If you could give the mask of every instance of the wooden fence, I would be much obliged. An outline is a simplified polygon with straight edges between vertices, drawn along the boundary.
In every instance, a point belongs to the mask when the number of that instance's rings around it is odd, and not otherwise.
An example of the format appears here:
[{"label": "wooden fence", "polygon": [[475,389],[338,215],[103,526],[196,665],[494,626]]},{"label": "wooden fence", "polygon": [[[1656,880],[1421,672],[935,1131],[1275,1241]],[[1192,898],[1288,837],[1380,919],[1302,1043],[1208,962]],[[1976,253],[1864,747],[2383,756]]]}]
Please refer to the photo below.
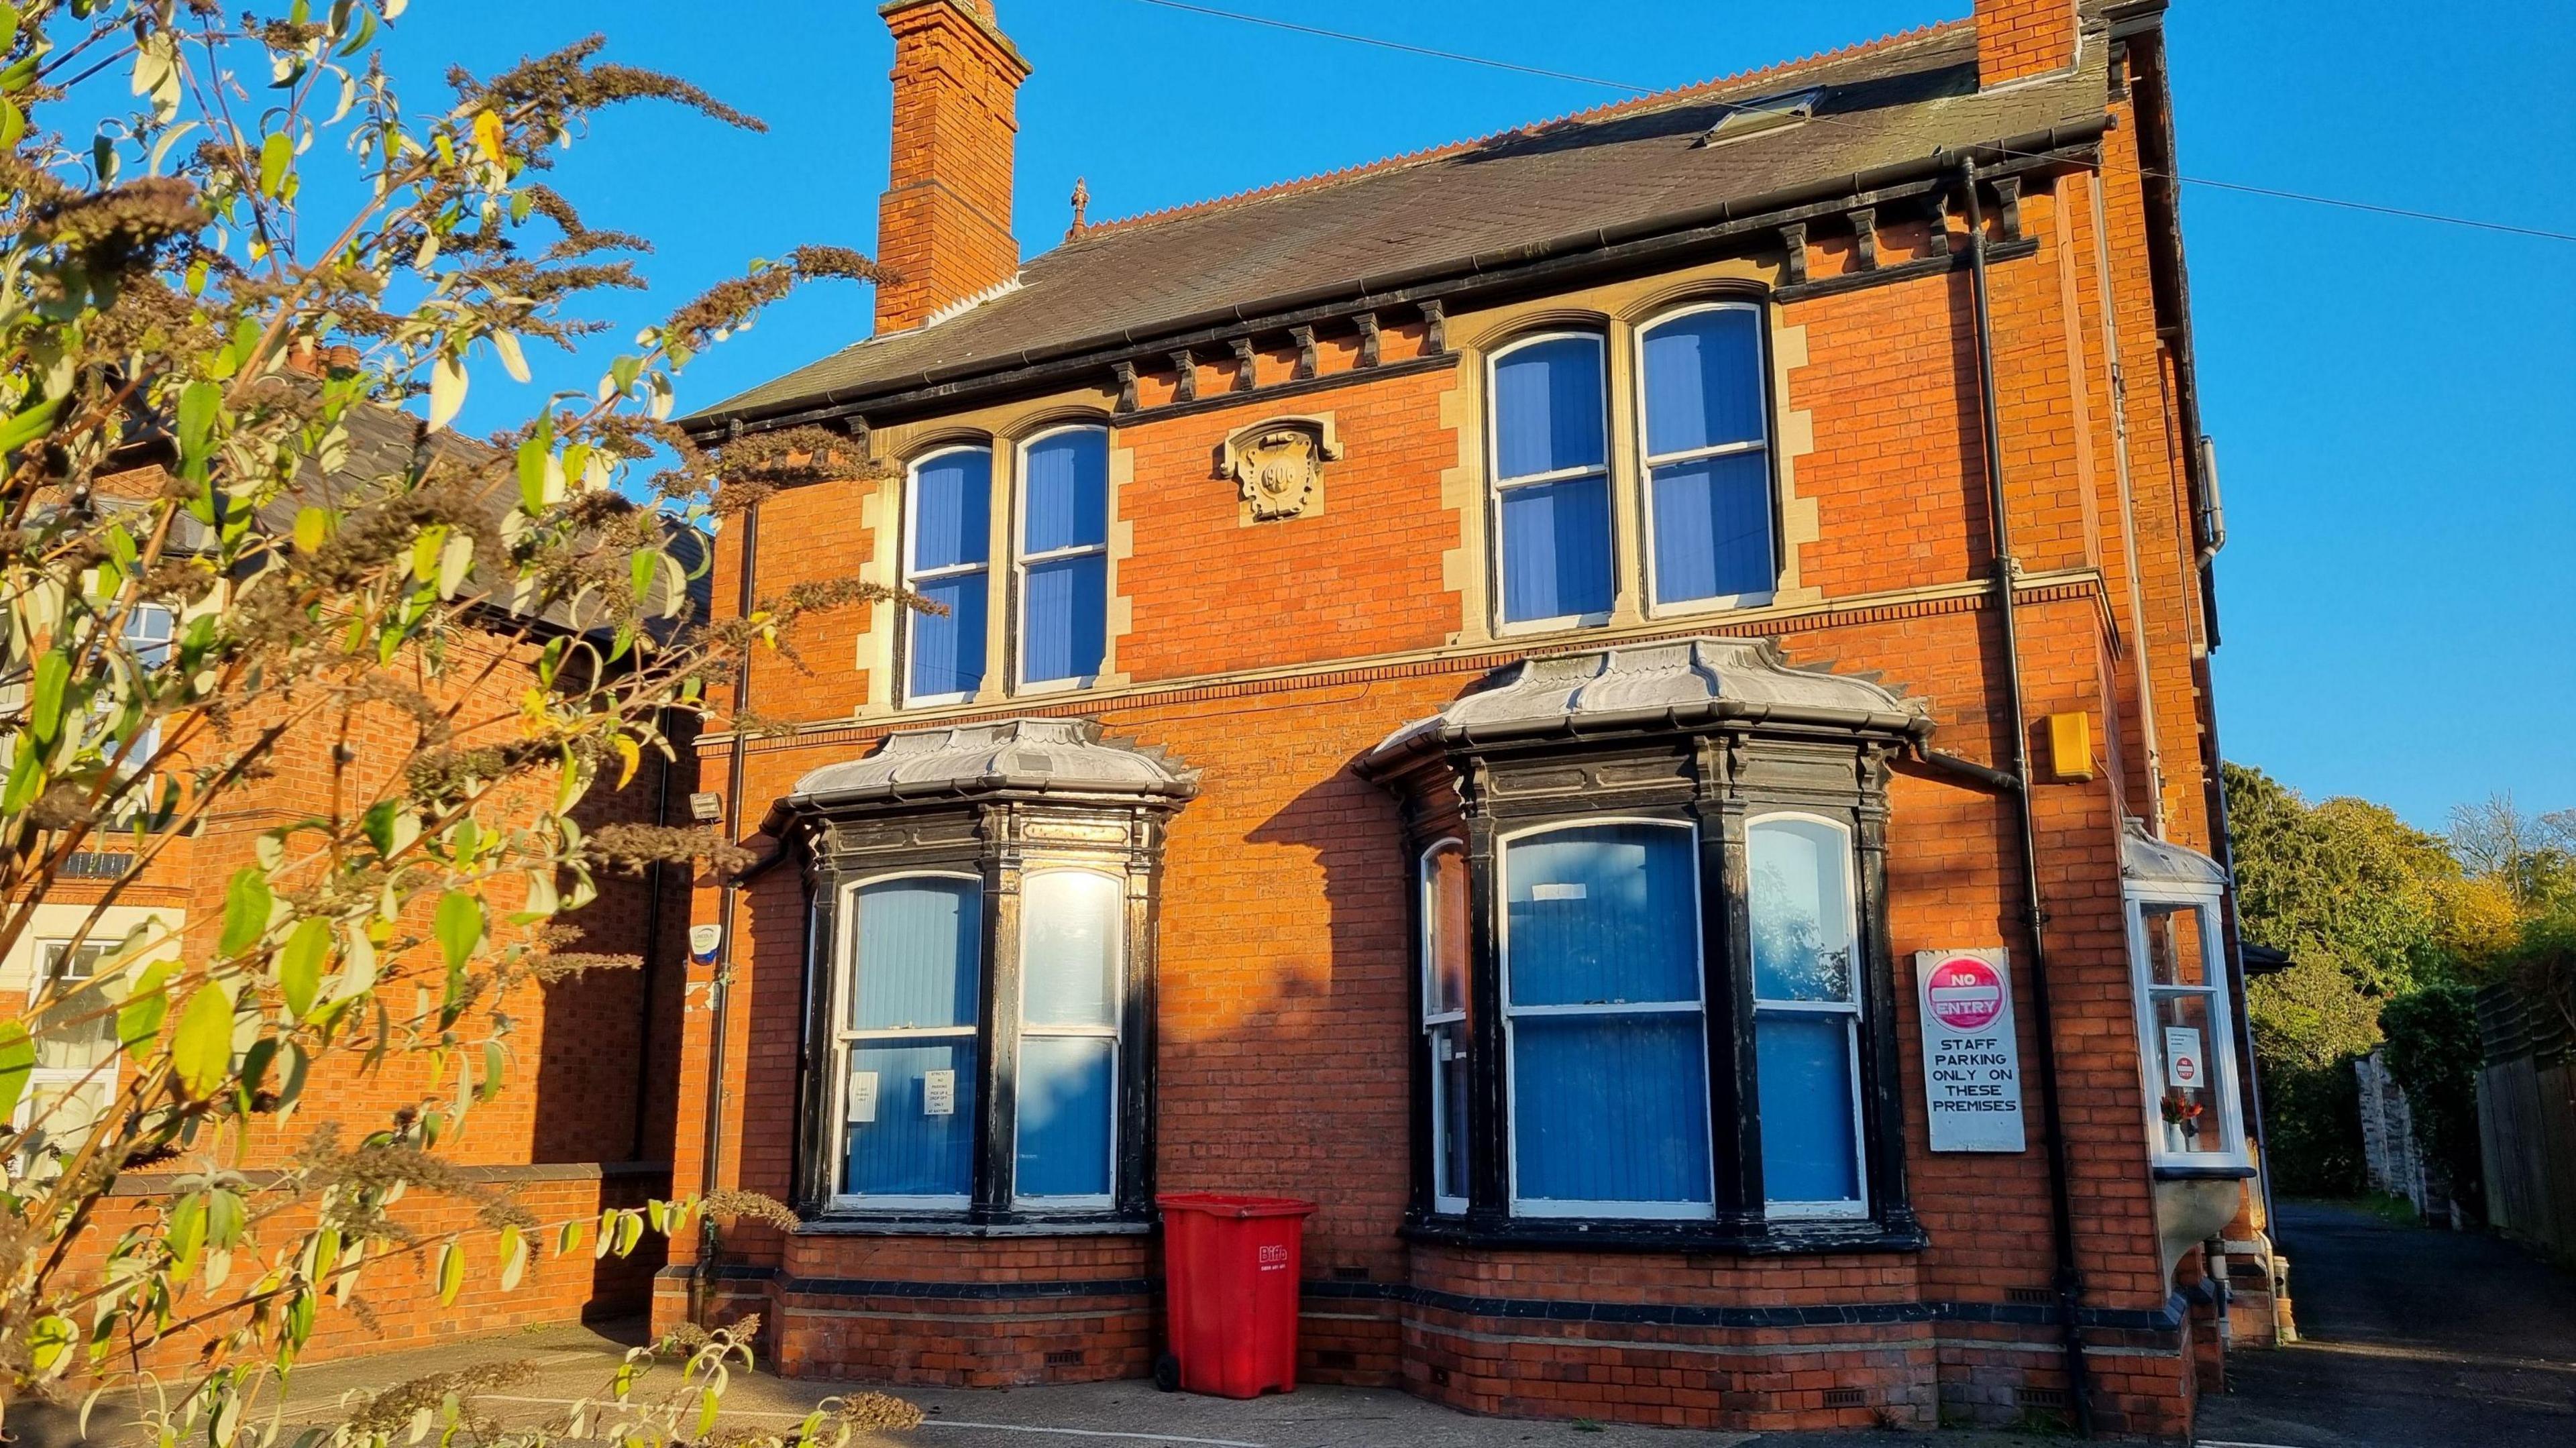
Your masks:
[{"label": "wooden fence", "polygon": [[2486,1061],[2479,1078],[2479,1112],[2489,1218],[2493,1227],[2553,1257],[2576,1262],[2576,1046],[2559,1014],[2501,984],[2481,990],[2478,1005]]}]

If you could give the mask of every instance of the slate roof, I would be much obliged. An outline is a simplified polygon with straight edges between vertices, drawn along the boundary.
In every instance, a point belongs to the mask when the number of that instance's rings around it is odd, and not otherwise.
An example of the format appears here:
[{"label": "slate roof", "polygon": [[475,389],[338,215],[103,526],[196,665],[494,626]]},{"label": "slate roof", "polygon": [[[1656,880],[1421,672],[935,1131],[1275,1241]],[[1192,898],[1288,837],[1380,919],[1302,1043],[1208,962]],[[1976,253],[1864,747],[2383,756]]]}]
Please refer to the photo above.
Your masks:
[{"label": "slate roof", "polygon": [[[1663,229],[1658,224],[1757,199],[1737,215],[1773,209],[1793,194],[1846,195],[1875,174],[1924,163],[1941,150],[2016,142],[2102,124],[2109,48],[2090,38],[2075,72],[1980,94],[1972,24],[1961,22],[1330,176],[1095,228],[1026,263],[1018,285],[926,327],[863,341],[683,420],[697,424],[778,414],[1033,363],[1083,347],[1134,344],[1347,296],[1371,295]],[[1824,86],[1812,119],[1706,145],[1701,138],[1741,103]]]}]

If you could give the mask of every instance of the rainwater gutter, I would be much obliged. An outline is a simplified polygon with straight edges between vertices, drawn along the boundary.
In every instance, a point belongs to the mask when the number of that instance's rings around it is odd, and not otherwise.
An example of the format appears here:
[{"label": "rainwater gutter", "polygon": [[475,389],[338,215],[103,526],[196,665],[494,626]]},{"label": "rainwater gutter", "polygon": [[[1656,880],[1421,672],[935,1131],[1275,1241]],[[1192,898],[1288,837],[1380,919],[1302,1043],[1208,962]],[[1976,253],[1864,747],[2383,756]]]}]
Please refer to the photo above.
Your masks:
[{"label": "rainwater gutter", "polygon": [[2074,1243],[2070,1159],[2064,1132],[2054,1019],[2045,942],[2045,912],[2039,870],[2026,704],[2022,682],[2016,613],[2018,562],[2012,551],[2001,447],[2002,434],[1994,366],[1993,332],[1986,235],[1973,156],[1957,160],[1967,214],[1983,445],[1988,487],[1996,589],[2012,750],[2011,795],[2016,807],[2026,890],[2026,919],[2031,947],[2029,976],[2038,1023],[2037,1042],[2043,1128],[2047,1141],[2055,1279],[2064,1363],[2077,1433],[2088,1440],[2095,1436],[2089,1367],[2080,1322],[2082,1282]]},{"label": "rainwater gutter", "polygon": [[[731,980],[735,962],[737,909],[741,885],[738,877],[726,881],[721,890],[719,954],[709,993],[713,1016],[702,1135],[702,1156],[699,1191],[703,1199],[719,1190]],[[751,660],[747,654],[740,666],[732,700],[735,723],[730,743],[723,827],[728,842],[737,838],[745,776],[748,731],[740,725],[751,696]],[[712,1213],[701,1212],[699,1248],[692,1275],[692,1320],[707,1326],[709,1285],[721,1244],[721,1231]],[[748,618],[754,610],[760,507],[756,501],[744,511],[737,618]]]}]

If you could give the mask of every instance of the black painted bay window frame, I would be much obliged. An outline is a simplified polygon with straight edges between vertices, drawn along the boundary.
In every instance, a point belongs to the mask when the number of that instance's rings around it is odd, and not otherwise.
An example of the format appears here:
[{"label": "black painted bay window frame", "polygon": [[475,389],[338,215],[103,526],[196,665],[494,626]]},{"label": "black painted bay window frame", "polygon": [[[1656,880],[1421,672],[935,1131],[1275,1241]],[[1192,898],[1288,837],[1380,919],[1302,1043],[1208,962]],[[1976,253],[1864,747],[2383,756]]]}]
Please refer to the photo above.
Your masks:
[{"label": "black painted bay window frame", "polygon": [[[796,834],[804,865],[807,917],[799,1078],[795,1208],[810,1230],[925,1232],[1143,1230],[1152,1223],[1156,948],[1164,830],[1174,801],[1084,802],[1040,798],[916,804],[805,819]],[[936,1202],[897,1193],[878,1202],[847,1190],[849,1006],[860,961],[853,903],[860,889],[910,879],[975,883],[977,952],[971,1079],[956,1086],[953,1109],[971,1114],[970,1182],[961,1200]],[[1081,1036],[1112,1041],[1111,1170],[1107,1193],[1058,1198],[1022,1192],[1018,1115],[1023,1044],[1030,1038]],[[1105,1024],[1065,1026],[1023,1012],[1030,881],[1047,872],[1072,872],[1115,881],[1115,999]]]},{"label": "black painted bay window frame", "polygon": [[[1408,860],[1413,863],[1413,1152],[1410,1236],[1447,1242],[1755,1252],[1913,1249],[1925,1240],[1909,1201],[1886,864],[1889,760],[1908,740],[1907,728],[1759,727],[1714,718],[1696,728],[1667,719],[1632,728],[1479,741],[1472,729],[1363,766],[1402,800]],[[1566,1213],[1515,1200],[1511,1042],[1507,1039],[1506,854],[1513,843],[1552,830],[1624,822],[1688,830],[1694,853],[1713,1199],[1704,1210]],[[1858,1170],[1863,1198],[1854,1210],[1823,1212],[1768,1202],[1764,1174],[1750,828],[1771,815],[1825,822],[1848,838],[1856,1034]],[[1455,1038],[1456,1016],[1435,999],[1438,898],[1421,869],[1442,848],[1463,850],[1467,870],[1465,1195],[1439,1191],[1438,1071],[1439,1026]]]}]

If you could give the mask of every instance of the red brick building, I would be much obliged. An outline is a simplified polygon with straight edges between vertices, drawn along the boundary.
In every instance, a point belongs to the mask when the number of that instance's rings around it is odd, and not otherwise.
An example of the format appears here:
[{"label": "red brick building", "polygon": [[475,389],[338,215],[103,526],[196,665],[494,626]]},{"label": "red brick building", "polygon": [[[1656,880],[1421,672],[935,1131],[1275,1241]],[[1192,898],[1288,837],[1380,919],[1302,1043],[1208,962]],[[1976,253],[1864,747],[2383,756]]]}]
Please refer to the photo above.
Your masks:
[{"label": "red brick building", "polygon": [[674,1256],[657,1315],[760,1313],[785,1371],[962,1385],[1141,1376],[1162,1351],[1157,1192],[1230,1189],[1307,1198],[1302,1368],[1312,1380],[1394,1385],[1471,1410],[1756,1429],[2080,1413],[2105,1430],[2179,1435],[2229,1336],[2270,1320],[2207,668],[2220,523],[2197,411],[2158,2],[1978,0],[1974,19],[1330,176],[1074,232],[1024,265],[1010,237],[1014,95],[1031,71],[985,0],[895,0],[894,147],[876,335],[691,419],[707,437],[818,423],[861,438],[890,476],[781,491],[719,541],[718,608],[801,581],[860,575],[924,594],[939,610],[856,609],[747,681],[749,706],[787,731],[703,740],[702,770],[766,863],[698,894],[693,919],[724,932],[692,969],[676,1177],[790,1199],[801,1228],[740,1227]]}]

